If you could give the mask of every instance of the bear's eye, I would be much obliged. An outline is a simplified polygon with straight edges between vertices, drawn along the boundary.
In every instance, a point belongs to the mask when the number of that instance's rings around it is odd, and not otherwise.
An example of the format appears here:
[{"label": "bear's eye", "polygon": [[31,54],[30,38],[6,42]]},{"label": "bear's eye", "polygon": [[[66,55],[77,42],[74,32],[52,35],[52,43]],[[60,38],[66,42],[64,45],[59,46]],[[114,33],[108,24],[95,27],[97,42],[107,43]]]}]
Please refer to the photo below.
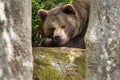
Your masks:
[{"label": "bear's eye", "polygon": [[64,24],[61,28],[63,29],[67,27],[65,26]]}]

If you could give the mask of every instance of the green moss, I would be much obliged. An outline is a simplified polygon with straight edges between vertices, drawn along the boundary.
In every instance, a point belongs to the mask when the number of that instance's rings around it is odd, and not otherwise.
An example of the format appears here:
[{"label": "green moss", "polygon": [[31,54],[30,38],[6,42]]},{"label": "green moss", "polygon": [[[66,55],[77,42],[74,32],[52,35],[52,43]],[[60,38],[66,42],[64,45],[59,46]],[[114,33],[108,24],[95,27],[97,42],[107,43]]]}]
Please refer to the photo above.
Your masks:
[{"label": "green moss", "polygon": [[[35,74],[40,74],[36,76],[38,77],[34,78],[34,80],[38,79],[39,80],[63,80],[61,79],[60,79],[60,75],[61,75],[59,71],[56,70],[49,66],[40,67],[40,65],[36,71],[38,72]],[[44,69],[44,67],[45,67],[45,68]]]},{"label": "green moss", "polygon": [[45,58],[46,59],[37,59],[33,62],[35,62],[34,65],[35,70],[34,71],[34,79],[32,80],[61,80],[63,79],[59,79],[59,78],[61,74],[61,73],[53,68],[50,64],[50,60]]},{"label": "green moss", "polygon": [[82,75],[84,79],[85,77],[86,68],[85,55],[84,55],[80,57],[78,57],[76,58],[74,62],[76,62],[74,63],[78,65],[77,70],[79,74],[80,72],[81,77]]},{"label": "green moss", "polygon": [[85,79],[85,55],[80,57],[76,57],[74,63],[76,66],[77,64],[77,69],[75,68],[75,70],[73,70],[74,68],[72,70],[74,71],[71,71],[73,72],[69,71],[65,73],[63,73],[58,70],[52,66],[51,67],[51,62],[54,61],[58,61],[62,62],[66,65],[69,65],[70,64],[69,55],[69,54],[62,53],[58,51],[53,51],[55,50],[44,48],[46,49],[40,48],[35,48],[33,49],[34,59],[34,73],[33,80],[83,80],[84,77]]},{"label": "green moss", "polygon": [[63,61],[67,63],[69,63],[70,62],[68,54],[63,53],[65,54],[59,53],[59,50],[58,53],[55,52],[48,49],[45,49],[37,48],[33,50],[34,52],[32,53],[37,54],[45,55],[45,56],[50,58],[54,60],[55,59]]}]

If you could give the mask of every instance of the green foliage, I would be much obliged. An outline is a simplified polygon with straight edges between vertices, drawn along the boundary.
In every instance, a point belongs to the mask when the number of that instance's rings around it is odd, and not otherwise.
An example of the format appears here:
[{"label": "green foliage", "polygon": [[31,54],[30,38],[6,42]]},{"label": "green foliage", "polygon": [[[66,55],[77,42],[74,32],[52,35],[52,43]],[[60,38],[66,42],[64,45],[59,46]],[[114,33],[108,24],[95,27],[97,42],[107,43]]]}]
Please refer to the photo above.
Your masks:
[{"label": "green foliage", "polygon": [[61,3],[72,3],[73,0],[32,0],[32,46],[38,46],[39,42],[40,44],[41,35],[39,35],[43,32],[41,32],[41,28],[42,24],[41,26],[42,23],[37,13],[39,11],[37,10],[44,9],[48,10],[56,6],[57,5],[59,5]]},{"label": "green foliage", "polygon": [[55,68],[51,66],[51,61],[55,60],[59,60],[63,61],[68,62],[68,58],[69,59],[67,55],[68,54],[59,55],[56,53],[52,51],[50,51],[47,49],[43,50],[45,49],[35,48],[33,50],[34,57],[36,54],[38,58],[40,56],[38,55],[43,55],[46,57],[43,59],[40,58],[34,59],[34,73],[33,80],[64,80],[61,73],[55,69]]}]

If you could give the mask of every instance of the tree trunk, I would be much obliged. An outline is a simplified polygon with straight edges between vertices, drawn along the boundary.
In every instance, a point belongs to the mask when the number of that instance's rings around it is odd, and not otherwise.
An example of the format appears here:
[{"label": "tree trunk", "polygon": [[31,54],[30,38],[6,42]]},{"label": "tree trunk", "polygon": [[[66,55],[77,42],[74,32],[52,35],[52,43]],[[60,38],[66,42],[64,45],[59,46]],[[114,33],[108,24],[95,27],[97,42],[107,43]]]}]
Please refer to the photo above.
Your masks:
[{"label": "tree trunk", "polygon": [[120,0],[92,0],[90,1],[91,5],[91,8],[90,13],[91,11],[90,18],[88,29],[86,36],[86,40],[87,50],[87,65],[86,80],[120,80]]},{"label": "tree trunk", "polygon": [[32,56],[31,37],[31,0],[0,0],[0,80],[32,80],[33,59]]}]

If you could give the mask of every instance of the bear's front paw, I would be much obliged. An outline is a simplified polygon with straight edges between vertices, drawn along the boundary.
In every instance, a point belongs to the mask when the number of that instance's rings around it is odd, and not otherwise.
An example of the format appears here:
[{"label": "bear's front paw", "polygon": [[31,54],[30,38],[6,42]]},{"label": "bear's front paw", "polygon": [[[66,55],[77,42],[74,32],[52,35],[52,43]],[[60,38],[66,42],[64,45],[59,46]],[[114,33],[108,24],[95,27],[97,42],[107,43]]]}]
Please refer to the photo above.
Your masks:
[{"label": "bear's front paw", "polygon": [[52,38],[43,38],[41,41],[41,46],[44,47],[55,47],[55,44]]}]

